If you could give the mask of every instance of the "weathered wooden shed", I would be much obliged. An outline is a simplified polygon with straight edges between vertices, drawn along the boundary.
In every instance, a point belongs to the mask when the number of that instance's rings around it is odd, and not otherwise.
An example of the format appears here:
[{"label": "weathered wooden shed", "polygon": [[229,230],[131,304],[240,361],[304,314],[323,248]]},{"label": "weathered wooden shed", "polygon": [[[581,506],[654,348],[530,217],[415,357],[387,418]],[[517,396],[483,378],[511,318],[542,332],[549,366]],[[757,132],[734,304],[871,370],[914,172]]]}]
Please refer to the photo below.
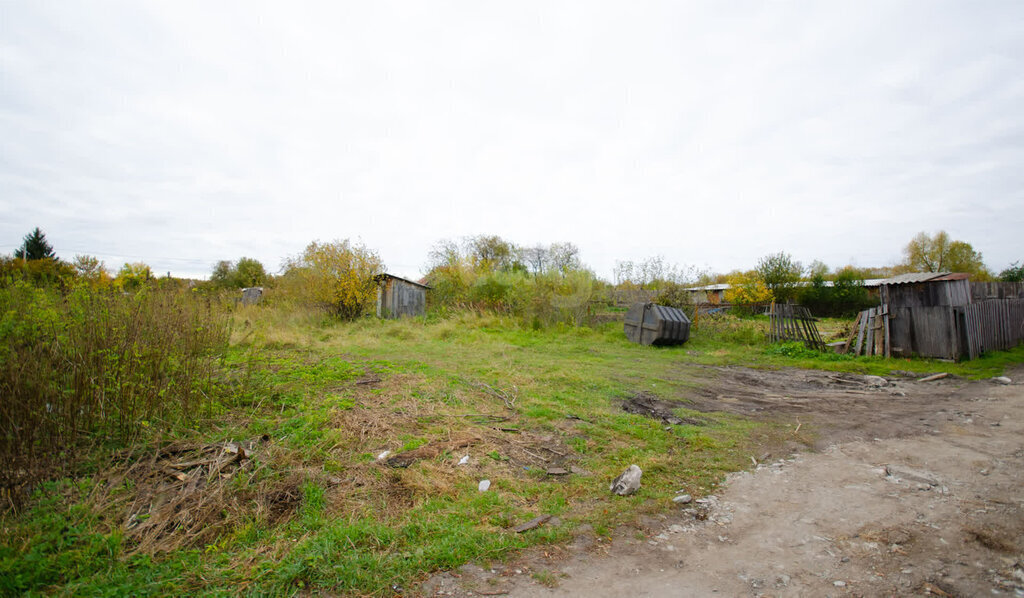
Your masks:
[{"label": "weathered wooden shed", "polygon": [[378,284],[376,311],[378,317],[389,318],[399,318],[403,316],[425,316],[426,292],[429,286],[390,274],[385,273],[374,277]]},{"label": "weathered wooden shed", "polygon": [[1019,298],[1022,290],[1011,286],[972,286],[966,273],[911,273],[887,279],[880,285],[881,306],[862,313],[861,330],[858,335],[855,353],[859,352],[865,327],[870,337],[872,329],[878,335],[884,335],[883,349],[885,355],[909,356],[913,355],[951,359],[973,359],[985,351],[1009,349],[1024,340],[1024,299]]},{"label": "weathered wooden shed", "polygon": [[880,303],[888,305],[890,309],[898,308],[952,306],[966,305],[971,303],[971,288],[968,274],[962,273],[938,272],[940,273],[909,273],[883,280],[880,284]]}]

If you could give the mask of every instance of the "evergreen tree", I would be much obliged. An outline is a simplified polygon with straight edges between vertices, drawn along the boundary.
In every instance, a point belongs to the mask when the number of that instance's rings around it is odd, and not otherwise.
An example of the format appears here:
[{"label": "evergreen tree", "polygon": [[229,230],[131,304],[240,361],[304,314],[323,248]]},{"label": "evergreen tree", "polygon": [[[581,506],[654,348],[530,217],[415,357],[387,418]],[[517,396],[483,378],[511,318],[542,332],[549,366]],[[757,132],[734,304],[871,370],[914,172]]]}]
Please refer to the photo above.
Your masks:
[{"label": "evergreen tree", "polygon": [[33,231],[24,237],[22,246],[15,251],[15,257],[23,259],[27,261],[46,259],[57,260],[56,255],[52,247],[47,241],[44,233],[37,226]]}]

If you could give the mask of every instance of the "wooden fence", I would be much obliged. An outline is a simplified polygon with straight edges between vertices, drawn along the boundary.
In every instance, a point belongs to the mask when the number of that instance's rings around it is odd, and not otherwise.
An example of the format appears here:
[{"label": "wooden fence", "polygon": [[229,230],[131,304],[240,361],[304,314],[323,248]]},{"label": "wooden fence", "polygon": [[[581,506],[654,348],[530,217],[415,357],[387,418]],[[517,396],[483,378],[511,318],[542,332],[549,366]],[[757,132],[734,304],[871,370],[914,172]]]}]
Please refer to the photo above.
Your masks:
[{"label": "wooden fence", "polygon": [[962,331],[961,338],[961,354],[968,359],[973,359],[986,351],[1011,349],[1024,341],[1024,299],[1006,299],[986,301],[956,308],[958,323]]},{"label": "wooden fence", "polygon": [[850,341],[854,355],[917,356],[958,360],[975,358],[987,351],[1011,349],[1024,341],[1024,299],[1002,299],[957,306],[903,307],[889,309],[886,305],[861,312]]},{"label": "wooden fence", "polygon": [[799,341],[809,348],[825,350],[825,344],[817,330],[815,323],[817,319],[813,317],[807,308],[798,305],[773,303],[769,308],[769,338],[771,342],[784,341]]}]

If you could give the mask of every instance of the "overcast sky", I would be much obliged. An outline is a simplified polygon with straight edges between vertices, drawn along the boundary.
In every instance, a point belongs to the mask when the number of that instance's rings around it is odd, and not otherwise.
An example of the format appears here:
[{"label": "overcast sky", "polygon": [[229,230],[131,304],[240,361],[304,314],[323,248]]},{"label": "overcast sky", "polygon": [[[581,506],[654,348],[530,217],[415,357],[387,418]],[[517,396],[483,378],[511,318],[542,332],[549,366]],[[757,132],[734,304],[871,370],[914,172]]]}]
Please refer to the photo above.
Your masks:
[{"label": "overcast sky", "polygon": [[521,244],[573,241],[596,273],[609,278],[616,261],[662,254],[667,261],[723,271],[752,268],[759,257],[781,250],[806,263],[892,265],[915,232],[943,230],[973,245],[996,272],[1024,256],[1024,2],[863,2],[422,2],[77,2],[0,0],[0,253],[11,253],[34,226],[41,227],[61,257],[96,254],[115,270],[125,261],[145,261],[159,273],[205,277],[216,260],[253,256],[273,270],[311,241],[350,238],[377,250],[394,274],[420,276],[430,247],[440,239],[492,233]]}]

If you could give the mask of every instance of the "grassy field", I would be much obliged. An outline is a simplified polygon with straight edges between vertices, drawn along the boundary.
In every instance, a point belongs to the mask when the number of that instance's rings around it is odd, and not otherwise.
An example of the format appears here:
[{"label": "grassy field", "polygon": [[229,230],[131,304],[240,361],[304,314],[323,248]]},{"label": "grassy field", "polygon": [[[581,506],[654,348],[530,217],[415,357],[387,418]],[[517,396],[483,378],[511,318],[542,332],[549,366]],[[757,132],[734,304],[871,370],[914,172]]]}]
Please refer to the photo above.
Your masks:
[{"label": "grassy field", "polygon": [[[311,315],[256,307],[239,311],[219,382],[231,398],[189,426],[152,424],[134,448],[114,450],[96,446],[84,459],[76,476],[43,484],[21,512],[0,515],[0,590],[1,594],[120,595],[132,594],[277,595],[324,591],[362,595],[392,595],[434,571],[472,561],[502,560],[519,547],[566,540],[584,522],[602,534],[642,513],[666,510],[679,489],[699,496],[710,492],[726,473],[749,466],[751,456],[791,432],[775,424],[680,409],[675,414],[692,422],[676,426],[621,410],[621,401],[642,392],[683,401],[696,387],[700,366],[804,367],[877,374],[900,370],[987,378],[1024,359],[1024,348],[963,364],[820,355],[793,345],[767,346],[762,319],[706,320],[685,346],[661,349],[628,344],[617,322],[596,327],[533,329],[499,317],[466,315],[443,319],[326,323]],[[643,489],[631,497],[610,497],[607,483],[632,462],[643,468]],[[518,534],[509,529],[540,514],[554,514],[562,523]],[[405,467],[391,467],[389,459],[411,452],[414,457]],[[845,322],[823,322],[824,329],[838,334]],[[480,480],[490,480],[489,491],[478,491]]]}]

